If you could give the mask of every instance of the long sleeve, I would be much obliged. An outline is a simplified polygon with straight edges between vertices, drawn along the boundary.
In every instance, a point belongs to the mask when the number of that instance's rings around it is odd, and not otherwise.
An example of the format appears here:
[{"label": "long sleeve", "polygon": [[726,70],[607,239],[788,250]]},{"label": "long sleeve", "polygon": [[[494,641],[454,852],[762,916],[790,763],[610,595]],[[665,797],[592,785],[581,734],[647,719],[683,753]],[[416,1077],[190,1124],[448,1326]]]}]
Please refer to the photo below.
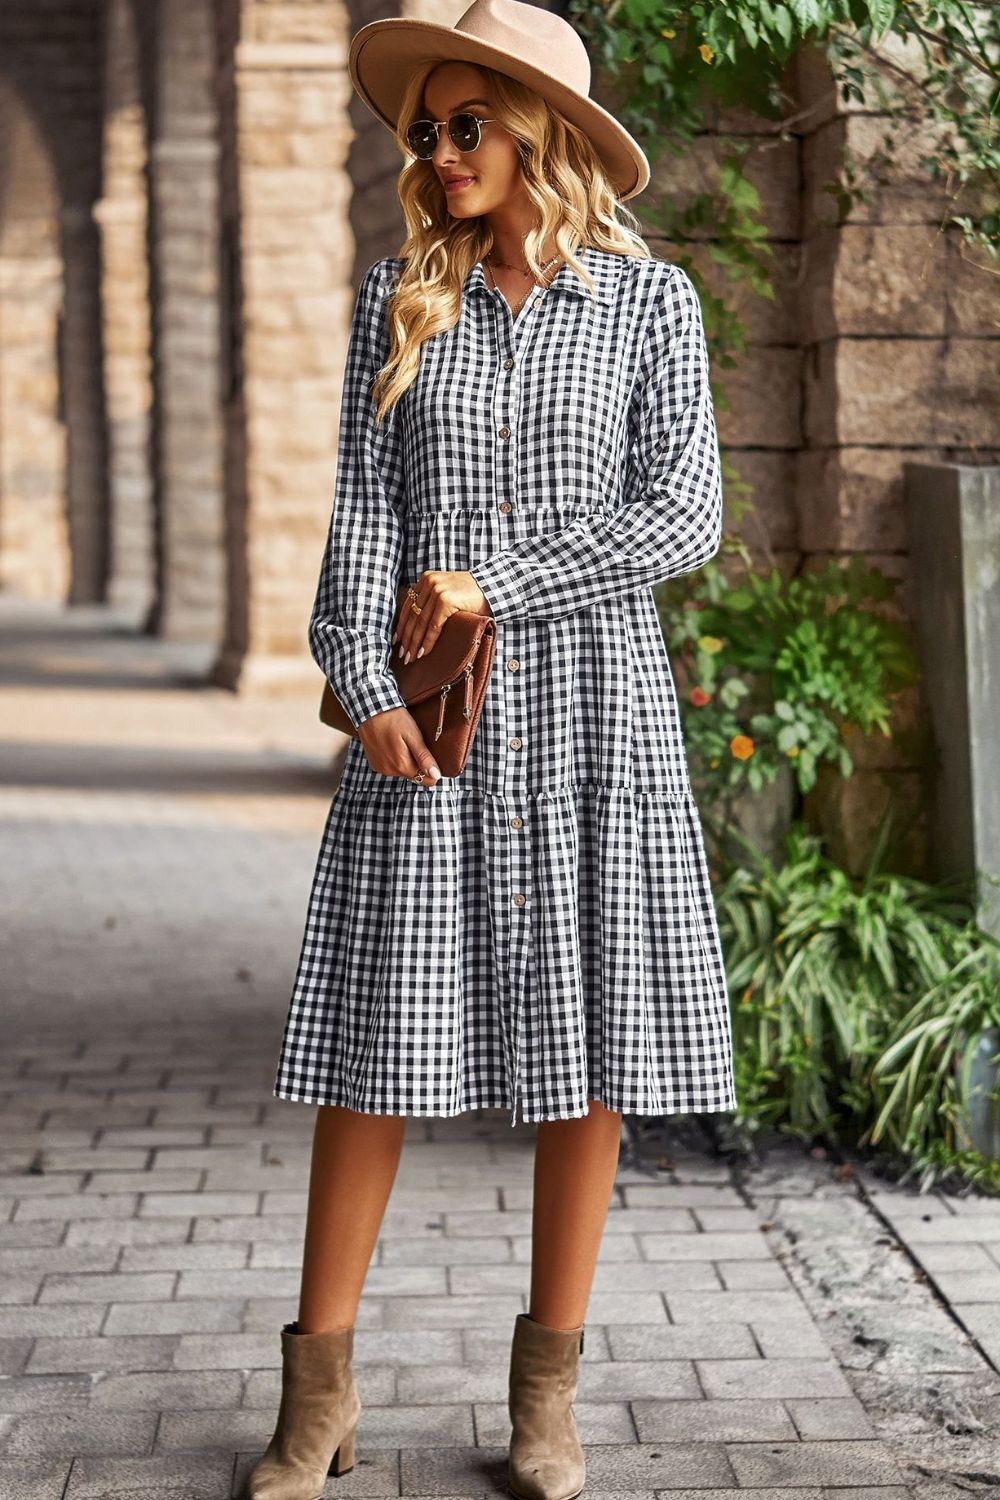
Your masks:
[{"label": "long sleeve", "polygon": [[391,635],[403,549],[403,534],[400,513],[403,491],[403,465],[395,408],[377,425],[369,390],[389,351],[383,300],[388,280],[385,260],[374,263],[362,279],[353,314],[346,361],[340,417],[334,501],[316,597],[309,625],[309,643],[313,655],[356,726],[377,713],[405,705],[390,667]]},{"label": "long sleeve", "polygon": [[623,503],[610,515],[578,518],[557,532],[535,535],[495,553],[471,570],[497,619],[528,617],[558,618],[595,603],[693,571],[718,552],[722,534],[721,466],[709,376],[709,363],[699,300],[692,281],[682,268],[672,265],[663,280],[662,292],[643,339],[629,413],[630,435]]}]

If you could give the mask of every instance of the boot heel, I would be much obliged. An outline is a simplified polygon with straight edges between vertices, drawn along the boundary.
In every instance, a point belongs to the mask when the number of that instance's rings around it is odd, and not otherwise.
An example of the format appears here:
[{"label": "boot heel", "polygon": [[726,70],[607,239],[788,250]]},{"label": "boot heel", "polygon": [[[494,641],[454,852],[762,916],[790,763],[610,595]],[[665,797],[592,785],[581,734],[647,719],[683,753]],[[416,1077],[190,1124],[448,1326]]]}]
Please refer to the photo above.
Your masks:
[{"label": "boot heel", "polygon": [[355,1466],[355,1443],[357,1423],[343,1438],[334,1455],[328,1470],[329,1475],[336,1477],[348,1472]]}]

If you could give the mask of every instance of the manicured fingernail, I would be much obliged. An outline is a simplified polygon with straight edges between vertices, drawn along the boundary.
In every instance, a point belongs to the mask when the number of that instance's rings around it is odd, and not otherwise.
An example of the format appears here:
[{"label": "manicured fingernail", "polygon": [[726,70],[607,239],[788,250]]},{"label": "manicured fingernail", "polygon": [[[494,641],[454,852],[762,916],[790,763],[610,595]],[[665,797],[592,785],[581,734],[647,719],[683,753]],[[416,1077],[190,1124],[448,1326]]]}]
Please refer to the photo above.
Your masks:
[{"label": "manicured fingernail", "polygon": [[404,664],[408,664],[410,660],[411,652],[407,651],[404,657]]},{"label": "manicured fingernail", "polygon": [[397,650],[397,654],[401,655],[403,651],[403,644],[400,640]]},{"label": "manicured fingernail", "polygon": [[436,765],[430,768],[429,773],[435,781],[441,778],[442,773]]},{"label": "manicured fingernail", "polygon": [[418,660],[424,653],[425,647],[421,646],[417,653]]}]

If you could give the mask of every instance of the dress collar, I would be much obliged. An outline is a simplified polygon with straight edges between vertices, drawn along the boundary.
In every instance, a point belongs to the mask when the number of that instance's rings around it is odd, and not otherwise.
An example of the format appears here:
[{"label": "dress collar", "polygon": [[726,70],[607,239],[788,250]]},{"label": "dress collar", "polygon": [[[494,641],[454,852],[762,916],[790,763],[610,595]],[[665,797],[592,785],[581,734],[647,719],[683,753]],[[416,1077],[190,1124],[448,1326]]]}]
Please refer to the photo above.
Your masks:
[{"label": "dress collar", "polygon": [[[590,290],[583,282],[573,267],[566,263],[561,266],[547,288],[548,293],[565,292],[604,303],[612,302],[625,256],[587,246],[577,257],[593,277],[596,295],[592,297]],[[492,292],[481,261],[476,261],[466,276],[463,291],[468,295]]]}]

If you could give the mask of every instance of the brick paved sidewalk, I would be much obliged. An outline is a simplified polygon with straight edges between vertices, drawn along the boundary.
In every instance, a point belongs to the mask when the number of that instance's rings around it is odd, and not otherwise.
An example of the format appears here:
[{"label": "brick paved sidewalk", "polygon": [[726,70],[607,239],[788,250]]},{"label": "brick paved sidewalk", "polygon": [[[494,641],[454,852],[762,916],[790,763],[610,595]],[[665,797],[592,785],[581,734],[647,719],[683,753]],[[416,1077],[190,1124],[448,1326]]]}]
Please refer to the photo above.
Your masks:
[{"label": "brick paved sidewalk", "polygon": [[[282,1323],[295,1315],[313,1109],[275,1100],[270,1091],[312,866],[330,796],[329,733],[315,724],[316,696],[252,703],[173,680],[181,653],[124,635],[95,610],[70,619],[1,602],[3,695],[1,924],[5,961],[0,1089],[0,1495],[6,1500],[233,1496],[274,1428]],[[676,1152],[671,1171],[620,1169],[589,1312],[576,1413],[588,1460],[587,1498],[677,1496],[866,1500],[1000,1493],[984,1444],[995,1441],[997,1323],[968,1309],[992,1288],[1000,1230],[989,1212],[942,1210],[979,1234],[960,1245],[922,1227],[926,1202],[886,1190],[874,1213],[848,1184],[772,1166],[766,1181],[740,1184],[708,1156]],[[363,1406],[355,1470],[326,1487],[340,1497],[504,1495],[507,1359],[513,1315],[527,1307],[533,1126],[511,1129],[502,1110],[408,1122],[404,1157],[363,1296],[356,1334],[356,1373]],[[894,1343],[924,1360],[964,1427],[896,1398],[883,1372]],[[892,1278],[865,1271],[867,1301],[848,1280],[852,1256],[889,1261]],[[937,1287],[911,1262],[902,1237],[937,1254]],[[884,1320],[881,1354],[867,1330],[873,1311]],[[961,1324],[936,1293],[956,1295]]]}]

